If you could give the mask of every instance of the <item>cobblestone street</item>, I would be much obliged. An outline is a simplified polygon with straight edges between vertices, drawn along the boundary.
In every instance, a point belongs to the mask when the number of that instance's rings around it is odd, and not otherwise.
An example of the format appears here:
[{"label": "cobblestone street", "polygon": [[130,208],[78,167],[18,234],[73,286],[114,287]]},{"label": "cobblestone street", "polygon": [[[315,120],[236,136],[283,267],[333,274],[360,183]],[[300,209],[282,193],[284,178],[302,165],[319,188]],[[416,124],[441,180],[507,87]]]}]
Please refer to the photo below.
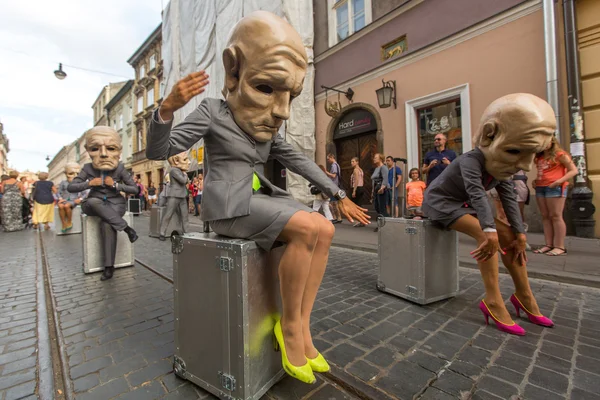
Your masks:
[{"label": "cobblestone street", "polygon": [[[419,306],[376,290],[377,256],[371,253],[332,247],[328,269],[315,306],[311,327],[317,346],[332,365],[332,372],[321,376],[316,385],[306,386],[286,377],[268,392],[263,399],[452,399],[600,399],[597,389],[600,376],[600,293],[598,289],[532,279],[532,285],[543,313],[555,320],[556,328],[542,328],[522,319],[518,322],[528,331],[525,337],[509,336],[486,324],[476,305],[483,295],[483,286],[477,271],[461,268],[460,294],[456,298],[426,306]],[[44,231],[41,235],[51,282],[51,299],[45,299],[54,306],[59,322],[58,346],[67,382],[65,397],[81,399],[190,399],[214,397],[190,383],[176,377],[171,370],[174,349],[173,288],[171,283],[138,264],[134,267],[117,269],[112,281],[100,282],[99,274],[83,275],[82,270],[81,235],[58,236]],[[36,397],[40,389],[40,363],[37,349],[36,286],[41,253],[37,254],[36,235],[32,230],[12,234],[0,233],[0,247],[4,256],[0,273],[0,400]],[[136,258],[168,278],[173,277],[171,244],[148,236],[148,217],[135,217],[135,226],[141,238],[135,243]],[[501,287],[505,300],[513,293],[509,276],[501,275]]]}]

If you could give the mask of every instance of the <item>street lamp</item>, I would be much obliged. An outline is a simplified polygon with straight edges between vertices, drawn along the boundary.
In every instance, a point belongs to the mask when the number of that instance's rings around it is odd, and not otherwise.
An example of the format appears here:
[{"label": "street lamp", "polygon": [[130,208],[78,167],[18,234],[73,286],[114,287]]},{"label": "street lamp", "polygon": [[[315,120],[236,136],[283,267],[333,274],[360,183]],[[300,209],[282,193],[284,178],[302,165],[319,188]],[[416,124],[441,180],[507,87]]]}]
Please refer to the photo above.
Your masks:
[{"label": "street lamp", "polygon": [[50,158],[48,154],[46,157],[46,161],[50,161]]},{"label": "street lamp", "polygon": [[67,76],[67,74],[63,71],[62,67],[62,63],[59,63],[59,69],[54,71],[54,74],[57,79],[62,80],[66,78]]},{"label": "street lamp", "polygon": [[383,87],[376,90],[377,99],[380,108],[386,108],[390,107],[391,103],[393,102],[395,108],[397,108],[396,99],[396,81],[394,80],[389,81],[385,82],[382,78]]}]

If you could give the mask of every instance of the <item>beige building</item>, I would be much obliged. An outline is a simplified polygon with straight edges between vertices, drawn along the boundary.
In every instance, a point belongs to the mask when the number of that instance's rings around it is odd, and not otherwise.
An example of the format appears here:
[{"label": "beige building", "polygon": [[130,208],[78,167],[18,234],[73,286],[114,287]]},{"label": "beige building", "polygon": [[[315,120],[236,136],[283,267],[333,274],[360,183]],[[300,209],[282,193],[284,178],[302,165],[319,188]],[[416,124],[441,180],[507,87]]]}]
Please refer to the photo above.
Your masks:
[{"label": "beige building", "polygon": [[3,125],[0,121],[0,175],[8,174],[8,160],[7,155],[9,151],[9,142],[7,136],[3,132]]},{"label": "beige building", "polygon": [[66,179],[66,176],[64,171],[67,163],[73,162],[77,162],[76,149],[77,151],[77,141],[74,142],[63,147],[52,159],[48,164],[48,170],[49,176],[48,180],[52,181],[57,185],[62,181]]},{"label": "beige building", "polygon": [[141,178],[142,182],[146,187],[151,181],[158,187],[163,181],[165,166],[164,161],[152,161],[147,159],[145,154],[146,144],[146,133],[150,123],[152,112],[162,101],[161,90],[161,85],[163,74],[163,70],[161,50],[162,38],[162,23],[154,30],[146,40],[135,52],[127,62],[135,69],[135,81],[133,87],[134,116],[133,129],[133,150],[131,166],[132,174]]},{"label": "beige building", "polygon": [[122,81],[124,82],[109,83],[108,85],[104,86],[94,103],[92,107],[93,111],[93,126],[101,125],[110,126],[108,118],[106,111],[106,106],[110,101],[120,90],[128,81]]},{"label": "beige building", "polygon": [[114,96],[105,107],[109,125],[119,132],[121,138],[123,150],[122,149],[121,160],[125,165],[126,169],[131,171],[133,148],[133,135],[134,131],[133,116],[133,89],[134,80],[129,80]]},{"label": "beige building", "polygon": [[595,216],[596,221],[595,228],[595,236],[600,238],[600,0],[578,0],[575,2],[576,8],[576,13],[578,44],[580,66],[581,100],[584,121],[587,170],[590,186],[594,194],[592,201],[596,210]]}]

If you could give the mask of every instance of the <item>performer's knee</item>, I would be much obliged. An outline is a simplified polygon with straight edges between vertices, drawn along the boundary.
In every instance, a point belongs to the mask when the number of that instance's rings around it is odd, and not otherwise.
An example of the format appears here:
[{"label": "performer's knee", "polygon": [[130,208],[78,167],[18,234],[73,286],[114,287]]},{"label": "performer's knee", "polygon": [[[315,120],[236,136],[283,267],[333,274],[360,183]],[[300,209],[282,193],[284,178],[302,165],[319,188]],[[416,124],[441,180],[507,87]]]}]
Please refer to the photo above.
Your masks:
[{"label": "performer's knee", "polygon": [[335,228],[333,224],[322,216],[316,213],[312,213],[311,215],[314,216],[315,221],[318,225],[319,230],[318,233],[318,239],[319,243],[325,243],[330,244],[333,239],[335,232]]},{"label": "performer's knee", "polygon": [[301,243],[312,250],[315,246],[319,237],[319,226],[310,215],[309,213],[302,213],[298,212],[293,218],[294,229],[293,230],[293,234],[289,241],[294,242]]}]

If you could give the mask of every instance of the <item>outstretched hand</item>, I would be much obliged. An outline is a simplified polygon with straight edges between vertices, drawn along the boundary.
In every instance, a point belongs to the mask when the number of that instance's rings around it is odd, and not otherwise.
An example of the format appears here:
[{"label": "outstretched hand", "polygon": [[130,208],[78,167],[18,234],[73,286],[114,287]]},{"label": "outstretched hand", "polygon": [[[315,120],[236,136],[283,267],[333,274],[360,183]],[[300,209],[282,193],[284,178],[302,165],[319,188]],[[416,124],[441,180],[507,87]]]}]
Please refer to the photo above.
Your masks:
[{"label": "outstretched hand", "polygon": [[338,202],[339,209],[342,214],[352,223],[356,220],[361,223],[365,225],[369,224],[371,216],[366,215],[367,209],[358,206],[348,198],[345,198]]},{"label": "outstretched hand", "polygon": [[205,91],[205,87],[209,84],[209,77],[207,73],[204,71],[193,72],[177,82],[172,88],[171,92],[162,104],[159,111],[160,115],[163,120],[171,120],[173,117],[173,113],[184,106],[194,97]]}]

